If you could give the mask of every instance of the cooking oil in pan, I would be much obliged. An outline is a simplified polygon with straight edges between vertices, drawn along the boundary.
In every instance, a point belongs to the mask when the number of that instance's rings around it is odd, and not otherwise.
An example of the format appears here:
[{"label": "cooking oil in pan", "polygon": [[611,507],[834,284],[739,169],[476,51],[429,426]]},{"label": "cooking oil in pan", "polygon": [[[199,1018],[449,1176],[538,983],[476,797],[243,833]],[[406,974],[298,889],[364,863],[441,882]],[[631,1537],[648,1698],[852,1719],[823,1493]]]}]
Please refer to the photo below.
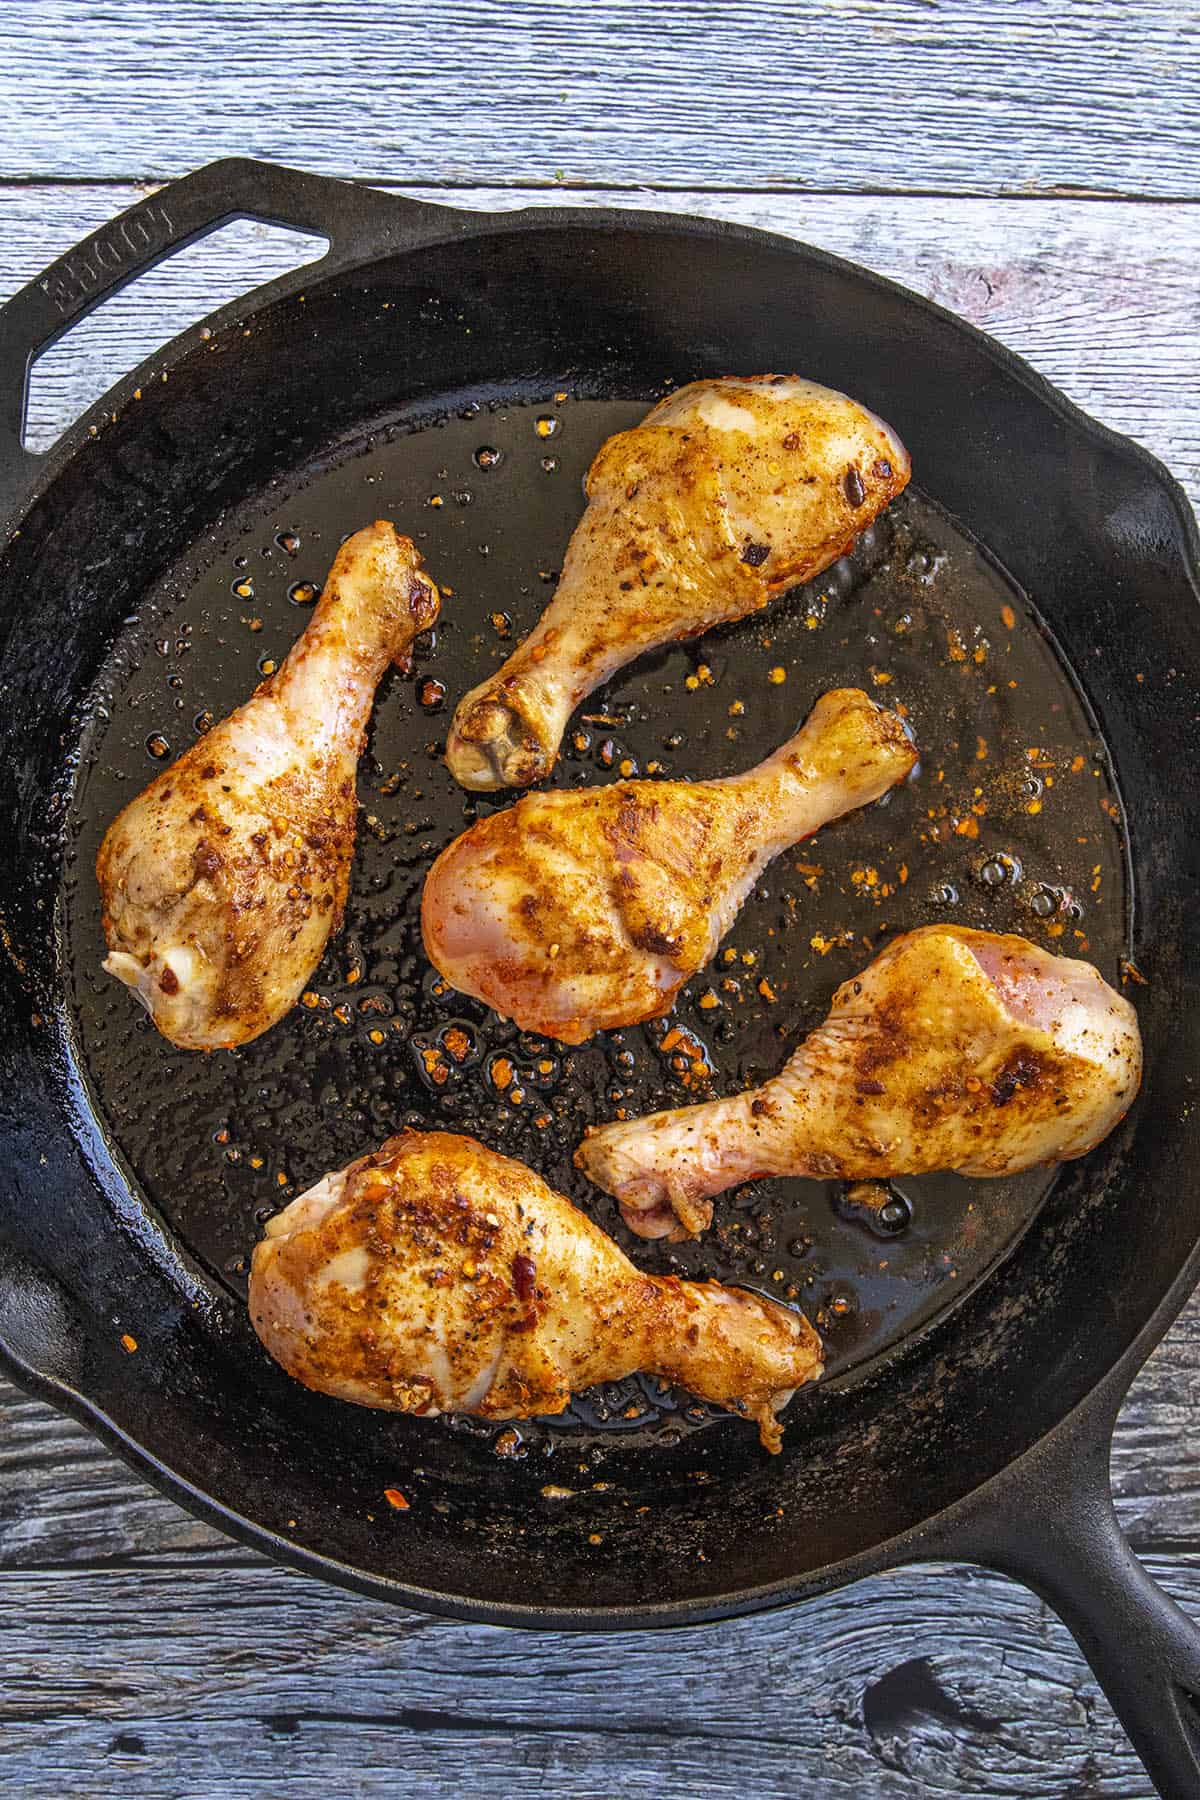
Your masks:
[{"label": "cooking oil in pan", "polygon": [[[592,1214],[646,1269],[745,1283],[806,1310],[826,1339],[830,1380],[847,1379],[923,1326],[977,1283],[1034,1218],[1053,1178],[1044,1171],[989,1183],[942,1175],[855,1186],[779,1180],[751,1184],[718,1200],[715,1228],[698,1242],[672,1247],[631,1238],[612,1203],[573,1170],[572,1153],[588,1124],[719,1095],[770,1076],[826,1011],[833,989],[895,934],[939,918],[1025,935],[1057,951],[1087,956],[1119,983],[1126,909],[1120,817],[1103,746],[1032,609],[971,539],[919,491],[911,490],[863,537],[855,553],[766,611],[635,663],[587,700],[569,728],[554,781],[563,785],[724,775],[749,767],[790,735],[825,689],[856,684],[907,717],[922,753],[918,778],[798,846],[769,868],[712,964],[686,986],[671,1017],[570,1047],[524,1032],[449,988],[424,959],[419,928],[421,882],[436,853],[471,821],[514,797],[468,795],[441,762],[454,701],[496,667],[545,607],[581,506],[581,477],[600,442],[642,415],[642,404],[532,394],[505,406],[460,405],[436,425],[395,426],[333,452],[220,521],[202,555],[168,572],[120,637],[97,686],[76,796],[68,921],[79,1041],[96,1105],[150,1202],[218,1282],[240,1293],[262,1221],[308,1185],[405,1126],[460,1130],[528,1163]],[[93,857],[110,819],[155,773],[278,664],[299,632],[342,538],[377,516],[416,538],[444,595],[441,620],[418,644],[412,673],[384,681],[359,776],[359,837],[346,923],[290,1016],[255,1044],[209,1057],[176,1050],[158,1036],[129,993],[104,974]],[[712,1420],[710,1409],[652,1379],[636,1378],[580,1396],[562,1419],[504,1427],[448,1418],[437,1428],[487,1439],[502,1458],[620,1433],[667,1443]]]}]

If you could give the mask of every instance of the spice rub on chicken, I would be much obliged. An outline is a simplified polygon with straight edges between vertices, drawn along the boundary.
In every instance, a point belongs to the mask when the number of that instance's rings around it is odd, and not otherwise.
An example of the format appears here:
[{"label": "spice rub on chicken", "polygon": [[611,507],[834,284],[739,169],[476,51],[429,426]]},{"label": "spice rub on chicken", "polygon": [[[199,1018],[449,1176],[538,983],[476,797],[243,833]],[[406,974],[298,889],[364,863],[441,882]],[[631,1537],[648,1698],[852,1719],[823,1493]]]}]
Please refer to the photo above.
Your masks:
[{"label": "spice rub on chicken", "polygon": [[738,1288],[640,1273],[603,1231],[526,1167],[462,1135],[408,1131],[321,1182],[270,1220],[251,1262],[250,1311],[255,1330],[272,1356],[304,1385],[358,1405],[421,1414],[456,1411],[502,1420],[562,1411],[574,1391],[642,1369],[756,1422],[764,1445],[778,1450],[782,1428],[777,1414],[795,1389],[821,1374],[821,1342],[802,1313]]}]

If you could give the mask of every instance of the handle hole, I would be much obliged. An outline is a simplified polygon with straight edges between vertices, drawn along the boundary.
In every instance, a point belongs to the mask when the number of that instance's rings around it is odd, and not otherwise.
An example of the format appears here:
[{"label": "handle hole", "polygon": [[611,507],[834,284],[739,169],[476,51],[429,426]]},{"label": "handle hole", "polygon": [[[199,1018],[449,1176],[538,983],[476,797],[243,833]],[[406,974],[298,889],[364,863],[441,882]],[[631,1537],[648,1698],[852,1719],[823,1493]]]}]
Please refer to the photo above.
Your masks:
[{"label": "handle hole", "polygon": [[230,222],[195,243],[182,248],[111,296],[48,347],[35,361],[29,375],[23,442],[27,450],[40,454],[50,448],[65,430],[122,376],[187,327],[258,286],[324,255],[330,243],[326,238],[244,218]]}]

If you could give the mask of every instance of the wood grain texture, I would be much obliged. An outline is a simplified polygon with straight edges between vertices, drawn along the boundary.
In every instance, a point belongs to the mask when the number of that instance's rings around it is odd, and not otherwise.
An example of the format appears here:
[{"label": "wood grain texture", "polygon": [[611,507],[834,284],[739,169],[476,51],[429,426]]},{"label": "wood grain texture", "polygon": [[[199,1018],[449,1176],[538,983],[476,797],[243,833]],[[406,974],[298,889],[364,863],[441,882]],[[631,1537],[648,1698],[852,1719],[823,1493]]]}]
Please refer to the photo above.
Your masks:
[{"label": "wood grain texture", "polygon": [[[308,1579],[269,1568],[212,1567],[194,1559],[127,1572],[31,1572],[6,1578],[5,1681],[0,1706],[0,1777],[5,1795],[39,1800],[66,1787],[74,1794],[283,1796],[513,1794],[534,1783],[581,1800],[708,1793],[743,1800],[1030,1796],[1040,1800],[1147,1800],[1152,1791],[1063,1628],[1032,1596],[1003,1579],[962,1567],[901,1572],[783,1613],[686,1632],[554,1637],[437,1622],[326,1591]],[[1150,1565],[1181,1603],[1200,1608],[1200,1570],[1194,1558]]]},{"label": "wood grain texture", "polygon": [[1200,17],[1190,0],[1073,0],[1053,6],[997,7],[988,0],[688,0],[657,8],[635,0],[593,0],[587,8],[540,0],[505,7],[477,0],[431,9],[421,1],[285,0],[267,11],[244,0],[179,0],[169,8],[150,0],[13,0],[0,11],[0,67],[19,97],[0,139],[0,174],[17,178],[167,176],[229,151],[289,160],[326,172],[405,181],[594,184],[1020,194],[1065,188],[1169,197],[1200,194]]},{"label": "wood grain texture", "polygon": [[[1011,346],[1097,418],[1138,438],[1164,460],[1200,506],[1200,311],[1197,307],[1200,206],[1044,201],[1005,205],[987,201],[682,194],[644,196],[605,192],[571,196],[572,203],[639,205],[727,218],[797,237],[856,261],[930,296]],[[39,447],[123,373],[184,325],[292,264],[288,240],[244,222],[179,255],[113,299],[65,337],[37,367],[30,423]],[[0,299],[138,196],[136,187],[0,189],[0,240],[5,247]],[[474,189],[454,197],[457,204],[488,208],[528,204],[537,197],[496,189]],[[434,190],[410,188],[416,198],[434,198]]]}]

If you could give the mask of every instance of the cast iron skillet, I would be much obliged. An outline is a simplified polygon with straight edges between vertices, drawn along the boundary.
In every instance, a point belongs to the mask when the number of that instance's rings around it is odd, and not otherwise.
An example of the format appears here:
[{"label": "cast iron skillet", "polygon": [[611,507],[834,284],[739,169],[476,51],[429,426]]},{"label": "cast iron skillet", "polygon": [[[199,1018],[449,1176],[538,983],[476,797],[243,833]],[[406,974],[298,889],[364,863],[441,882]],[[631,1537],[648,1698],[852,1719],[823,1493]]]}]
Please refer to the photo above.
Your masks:
[{"label": "cast iron skillet", "polygon": [[[165,1492],[241,1538],[296,1566],[402,1604],[513,1625],[592,1629],[691,1623],[782,1604],[905,1561],[962,1557],[1009,1572],[1039,1591],[1069,1623],[1162,1792],[1194,1795],[1200,1782],[1200,1639],[1125,1547],[1108,1494],[1109,1435],[1127,1385],[1189,1293],[1200,1265],[1194,1073],[1200,1063],[1200,936],[1193,897],[1200,826],[1196,533],[1181,493],[1156,461],[1087,419],[1007,351],[921,299],[819,252],[742,228],[631,212],[468,215],[248,161],[221,161],[141,202],[26,287],[0,312],[0,500],[11,531],[3,555],[3,1008],[0,1014],[0,1346],[13,1378],[87,1422]],[[506,449],[511,481],[480,498],[522,629],[544,600],[523,544],[559,553],[580,498],[522,473],[534,412],[563,394],[562,456],[570,467],[672,379],[794,368],[864,398],[902,430],[922,489],[824,592],[877,593],[879,628],[820,653],[821,633],[785,602],[776,628],[795,684],[810,652],[823,680],[791,688],[792,724],[831,675],[860,680],[892,623],[895,579],[937,574],[939,533],[965,580],[1032,597],[1027,655],[1067,665],[1046,689],[1094,740],[1095,789],[1124,803],[1127,888],[1094,953],[1115,980],[1118,948],[1148,980],[1134,992],[1148,1052],[1143,1096],[1116,1134],[1084,1162],[969,1216],[1003,1216],[997,1242],[956,1293],[930,1278],[901,1331],[873,1326],[798,1411],[781,1458],[764,1457],[740,1423],[692,1418],[669,1395],[607,1396],[497,1449],[494,1431],[378,1417],[304,1393],[269,1364],[249,1332],[228,1240],[248,1251],[262,1190],[238,1199],[256,1133],[294,1134],[296,1167],[265,1173],[289,1189],[404,1122],[473,1121],[471,1092],[440,1096],[414,1076],[408,1033],[435,1030],[442,1002],[390,910],[410,911],[428,853],[462,824],[462,796],[441,790],[435,745],[389,789],[390,761],[442,728],[402,683],[384,694],[365,771],[362,903],[315,985],[318,1003],[247,1063],[170,1053],[93,972],[99,946],[88,858],[109,806],[151,772],[142,739],[198,700],[228,704],[245,692],[254,609],[287,648],[287,548],[266,534],[314,495],[313,580],[342,533],[381,511],[472,519],[460,464],[471,445]],[[40,460],[21,447],[27,367],[35,354],[99,300],[179,245],[238,215],[325,233],[329,255],[188,332],[123,381]],[[457,590],[427,667],[457,693],[489,647],[483,608],[498,604],[475,527],[428,543],[434,574]],[[685,664],[666,658],[600,697],[616,751],[584,751],[572,779],[604,779],[606,754],[647,756],[683,704]],[[731,1236],[692,1256],[771,1287],[779,1207],[806,1218],[841,1278],[849,1255],[812,1193],[737,1202],[765,1259],[748,1263]],[[762,640],[736,631],[708,647],[720,695],[673,766],[682,775],[751,761],[720,729]],[[388,1031],[398,1060],[369,1077],[332,1004],[355,956]],[[790,1030],[814,1021],[860,949],[801,958]],[[566,1180],[568,1140],[613,1073],[584,1064],[566,1086],[547,1172]],[[914,1218],[953,1223],[968,1257],[963,1198],[919,1190]],[[760,1017],[738,1066],[715,1053],[722,1080],[778,1059]],[[1017,899],[986,915],[969,870],[958,915],[1020,925]],[[911,880],[891,927],[917,922],[939,896]],[[656,1049],[637,1039],[633,1097],[650,1097]],[[859,840],[831,833],[828,856],[846,877]],[[814,934],[840,899],[801,896]],[[501,1105],[476,1128],[514,1148]],[[481,1057],[506,1042],[475,1012]],[[786,1249],[798,1281],[813,1249],[803,1237]],[[333,505],[362,476],[355,518]],[[860,827],[888,854],[882,813]],[[386,876],[369,858],[395,833]],[[921,1252],[936,1274],[936,1231]]]}]

